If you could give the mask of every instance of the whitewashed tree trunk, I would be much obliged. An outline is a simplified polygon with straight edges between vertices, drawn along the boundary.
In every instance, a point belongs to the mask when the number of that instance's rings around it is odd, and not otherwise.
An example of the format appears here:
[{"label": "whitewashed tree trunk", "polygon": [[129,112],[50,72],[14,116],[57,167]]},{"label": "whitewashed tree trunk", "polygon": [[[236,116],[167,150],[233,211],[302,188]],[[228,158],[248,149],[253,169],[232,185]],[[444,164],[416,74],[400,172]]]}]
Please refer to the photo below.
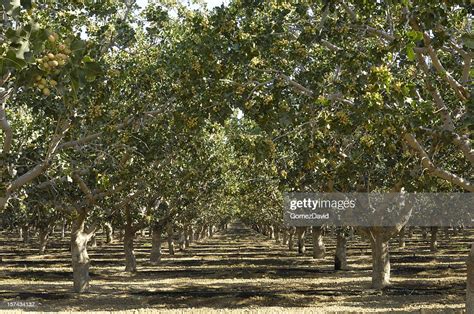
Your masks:
[{"label": "whitewashed tree trunk", "polygon": [[405,238],[405,227],[403,227],[400,231],[398,235],[398,238],[399,248],[405,248],[406,243]]},{"label": "whitewashed tree trunk", "polygon": [[290,251],[293,251],[294,247],[294,240],[295,228],[291,227],[290,228],[289,232],[288,247]]},{"label": "whitewashed tree trunk", "polygon": [[303,254],[306,252],[305,239],[306,227],[296,227],[296,231],[298,244],[298,254]]},{"label": "whitewashed tree trunk", "polygon": [[162,233],[163,231],[161,226],[157,225],[153,226],[152,247],[150,257],[150,262],[155,263],[157,263],[161,261],[162,251],[161,253],[162,237]]},{"label": "whitewashed tree trunk", "polygon": [[90,235],[84,232],[84,226],[86,215],[85,211],[82,211],[72,225],[71,236],[71,249],[72,257],[73,281],[74,291],[80,293],[87,292],[89,288],[89,280],[90,282],[89,272],[90,260],[87,251],[87,245]]},{"label": "whitewashed tree trunk", "polygon": [[274,239],[275,235],[274,234],[275,231],[273,226],[271,225],[269,225],[268,228],[268,238],[270,239]]},{"label": "whitewashed tree trunk", "polygon": [[124,240],[125,264],[125,271],[128,272],[132,272],[130,273],[136,272],[137,268],[136,267],[136,259],[134,251],[134,244],[135,230],[130,225],[126,225],[125,228]]},{"label": "whitewashed tree trunk", "polygon": [[185,231],[184,233],[183,229],[179,229],[178,234],[178,242],[179,250],[182,251],[185,249]]},{"label": "whitewashed tree trunk", "polygon": [[371,239],[372,255],[372,287],[379,290],[386,286],[390,284],[390,268],[389,245],[388,240],[384,239],[383,233],[379,232],[373,232],[373,238]]},{"label": "whitewashed tree trunk", "polygon": [[105,222],[103,226],[106,234],[106,243],[109,244],[113,243],[114,241],[113,231],[113,227],[111,223],[109,222]]},{"label": "whitewashed tree trunk", "polygon": [[432,252],[436,252],[438,249],[437,235],[438,233],[438,227],[431,227],[430,229],[431,233],[430,242],[430,251]]},{"label": "whitewashed tree trunk", "polygon": [[282,244],[284,245],[288,245],[288,232],[287,228],[284,228],[282,231]]},{"label": "whitewashed tree trunk", "polygon": [[313,226],[312,229],[313,250],[313,258],[317,259],[320,258],[324,258],[326,253],[326,249],[323,240],[323,231],[322,227],[318,226]]},{"label": "whitewashed tree trunk", "polygon": [[174,247],[173,234],[173,228],[171,224],[168,224],[167,229],[167,235],[168,249],[169,255],[174,255],[175,253]]},{"label": "whitewashed tree trunk", "polygon": [[209,227],[209,237],[213,237],[214,233],[214,227],[215,226],[211,225]]},{"label": "whitewashed tree trunk", "polygon": [[90,241],[90,245],[92,248],[96,248],[97,246],[97,239],[95,234],[91,237]]},{"label": "whitewashed tree trunk", "polygon": [[63,219],[62,225],[61,228],[61,239],[65,239],[66,229],[67,223],[66,219]]}]

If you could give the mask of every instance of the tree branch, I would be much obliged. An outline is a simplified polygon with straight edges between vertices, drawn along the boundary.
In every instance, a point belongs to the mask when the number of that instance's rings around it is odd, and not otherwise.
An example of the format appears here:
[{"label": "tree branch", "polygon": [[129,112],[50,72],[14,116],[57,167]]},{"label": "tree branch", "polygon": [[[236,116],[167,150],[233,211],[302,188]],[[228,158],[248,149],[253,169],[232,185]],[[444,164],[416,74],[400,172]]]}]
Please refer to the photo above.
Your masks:
[{"label": "tree branch", "polygon": [[433,164],[425,150],[417,140],[414,135],[409,133],[405,133],[404,138],[406,142],[421,158],[421,162],[423,167],[432,175],[441,178],[470,192],[474,192],[474,186],[471,182],[456,175],[448,171],[441,169],[437,167]]},{"label": "tree branch", "polygon": [[[456,96],[462,100],[462,101],[466,101],[469,97],[469,92],[459,83],[458,83],[444,67],[441,63],[436,52],[431,44],[432,41],[430,37],[419,25],[416,17],[412,17],[409,21],[411,26],[414,30],[422,33],[424,45],[427,53],[430,57],[432,61],[434,67],[439,74],[440,77],[448,83],[453,90]],[[423,59],[424,65],[421,67],[427,67]]]},{"label": "tree branch", "polygon": [[[433,86],[429,80],[429,78],[425,78],[425,84],[427,89],[432,96],[434,101],[437,108],[437,112],[440,114],[443,121],[443,130],[450,132],[453,136],[453,141],[456,146],[461,150],[466,158],[474,165],[474,152],[468,139],[465,139],[455,132],[454,124],[447,108],[438,90]],[[420,64],[423,71],[427,76],[429,73],[429,69],[422,54],[420,53],[416,53],[417,59]]]},{"label": "tree branch", "polygon": [[12,144],[13,136],[12,130],[7,118],[4,103],[8,97],[9,96],[3,95],[0,91],[0,104],[1,102],[0,111],[0,130],[1,128],[4,134],[4,140],[2,152],[2,157],[5,159],[10,152]]},{"label": "tree branch", "polygon": [[337,46],[333,44],[326,40],[322,39],[321,42],[322,45],[327,48],[331,50],[336,52],[341,50],[342,49]]},{"label": "tree branch", "polygon": [[85,194],[87,199],[90,204],[93,204],[95,201],[95,199],[92,193],[92,192],[85,182],[79,175],[77,172],[73,172],[72,174],[72,178],[74,182],[78,185],[81,191]]},{"label": "tree branch", "polygon": [[469,74],[471,69],[472,59],[474,55],[473,51],[469,53],[465,53],[463,56],[463,64],[464,62],[461,80],[461,84],[466,85],[468,85],[467,84],[469,80]]},{"label": "tree branch", "polygon": [[70,126],[70,121],[63,121],[58,123],[58,129],[54,135],[51,141],[47,152],[42,162],[24,174],[17,178],[7,187],[7,191],[6,195],[10,196],[9,195],[24,185],[30,182],[44,172],[49,166],[52,159],[55,155],[58,149],[58,145],[68,130]]}]

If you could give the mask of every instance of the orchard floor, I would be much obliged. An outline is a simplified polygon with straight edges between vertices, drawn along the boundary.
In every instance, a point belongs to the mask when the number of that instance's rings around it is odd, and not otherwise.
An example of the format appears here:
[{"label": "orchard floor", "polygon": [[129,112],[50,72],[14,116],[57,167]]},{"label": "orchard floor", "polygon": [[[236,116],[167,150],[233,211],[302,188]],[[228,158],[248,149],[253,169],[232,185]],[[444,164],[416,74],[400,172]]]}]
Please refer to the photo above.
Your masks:
[{"label": "orchard floor", "polygon": [[151,245],[148,238],[137,238],[136,251],[139,272],[132,274],[123,273],[124,254],[120,243],[103,246],[99,237],[99,247],[88,249],[91,260],[91,292],[80,296],[72,292],[72,278],[67,240],[52,239],[47,254],[42,256],[37,255],[34,239],[30,245],[25,245],[11,235],[0,234],[0,310],[14,310],[7,301],[31,302],[33,306],[21,309],[27,311],[117,311],[136,310],[143,312],[162,310],[166,312],[198,312],[202,313],[219,312],[257,312],[280,313],[291,312],[308,313],[333,312],[462,313],[465,290],[466,274],[465,260],[468,254],[469,242],[474,240],[474,232],[466,231],[445,240],[440,233],[439,251],[435,253],[429,252],[429,243],[418,233],[408,240],[406,249],[399,249],[396,242],[391,244],[392,285],[380,292],[370,289],[371,273],[370,250],[367,244],[356,237],[348,243],[349,271],[333,271],[334,236],[325,237],[328,256],[323,259],[315,260],[311,258],[311,246],[309,240],[306,256],[301,256],[239,224],[234,224],[226,231],[215,234],[213,238],[193,243],[186,252],[177,251],[176,256],[168,256],[165,248],[162,263],[154,266],[147,261]]}]

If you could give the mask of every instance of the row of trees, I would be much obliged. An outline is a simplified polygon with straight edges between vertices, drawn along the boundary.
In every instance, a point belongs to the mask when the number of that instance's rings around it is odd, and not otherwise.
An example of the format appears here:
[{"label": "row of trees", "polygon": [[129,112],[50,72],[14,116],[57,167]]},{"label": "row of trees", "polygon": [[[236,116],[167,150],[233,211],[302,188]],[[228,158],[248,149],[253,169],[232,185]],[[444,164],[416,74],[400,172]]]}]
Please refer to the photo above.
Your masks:
[{"label": "row of trees", "polygon": [[[281,224],[283,191],[318,191],[367,192],[407,191],[441,192],[445,191],[474,192],[471,176],[474,154],[472,147],[472,72],[473,42],[469,1],[403,1],[399,2],[331,1],[293,4],[270,1],[238,1],[209,11],[204,8],[193,10],[175,1],[150,4],[140,12],[134,1],[108,1],[99,3],[10,1],[2,2],[3,27],[0,34],[0,117],[2,138],[0,207],[10,225],[26,227],[33,221],[44,239],[57,218],[72,222],[71,248],[76,291],[88,290],[88,267],[87,244],[101,224],[123,227],[127,269],[134,271],[133,237],[142,227],[151,226],[158,242],[170,224],[187,230],[193,226],[218,224],[236,216],[259,225]],[[373,252],[373,287],[380,289],[389,283],[388,241],[403,229],[406,218],[394,227],[357,228],[370,240]],[[472,262],[471,255],[467,305],[474,308]],[[320,242],[321,230],[312,228],[316,243]],[[338,239],[343,241],[346,228],[340,228]]]}]

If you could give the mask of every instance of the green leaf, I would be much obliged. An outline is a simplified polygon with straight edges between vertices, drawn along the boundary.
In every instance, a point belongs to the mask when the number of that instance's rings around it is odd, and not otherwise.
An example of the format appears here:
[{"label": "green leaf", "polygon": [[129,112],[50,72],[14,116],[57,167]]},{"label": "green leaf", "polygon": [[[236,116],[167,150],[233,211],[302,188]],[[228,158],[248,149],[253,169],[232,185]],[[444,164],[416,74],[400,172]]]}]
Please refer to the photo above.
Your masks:
[{"label": "green leaf", "polygon": [[22,7],[25,9],[27,9],[27,10],[32,8],[32,1],[30,0],[21,0],[20,2]]},{"label": "green leaf", "polygon": [[474,34],[465,34],[460,38],[462,38],[464,45],[465,46],[470,49],[474,49]]},{"label": "green leaf", "polygon": [[412,44],[408,44],[406,48],[407,56],[410,61],[414,61],[415,59],[415,53],[413,47],[414,49],[414,45]]},{"label": "green leaf", "polygon": [[23,68],[27,65],[25,61],[22,59],[17,57],[17,53],[15,51],[11,50],[10,50],[4,58],[6,67],[14,68],[18,70],[22,69]]},{"label": "green leaf", "polygon": [[76,39],[71,43],[70,48],[73,52],[78,52],[76,51],[84,50],[86,46],[86,42],[82,40],[78,39]]},{"label": "green leaf", "polygon": [[417,31],[411,30],[413,31],[408,31],[407,34],[409,39],[414,42],[419,41],[423,39],[423,33],[419,31]]}]

